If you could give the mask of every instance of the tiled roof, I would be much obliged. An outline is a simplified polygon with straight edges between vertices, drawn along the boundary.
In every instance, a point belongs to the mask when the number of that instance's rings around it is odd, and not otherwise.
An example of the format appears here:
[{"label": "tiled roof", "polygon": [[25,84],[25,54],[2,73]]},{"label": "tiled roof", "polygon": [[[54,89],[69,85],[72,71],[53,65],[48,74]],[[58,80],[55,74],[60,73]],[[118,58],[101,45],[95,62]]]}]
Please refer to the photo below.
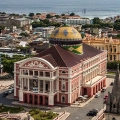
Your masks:
[{"label": "tiled roof", "polygon": [[42,58],[46,60],[51,63],[54,67],[57,67],[57,65],[55,61],[51,55],[49,54],[42,57]]},{"label": "tiled roof", "polygon": [[96,55],[100,54],[102,51],[95,48],[84,43],[83,44],[83,53],[82,55],[78,55],[72,52],[68,51],[57,45],[56,46],[52,46],[52,47],[44,51],[39,53],[37,56],[37,57],[41,57],[49,54],[50,55],[51,55],[55,62],[56,62],[57,66],[62,67],[71,67],[77,65],[79,63],[81,62],[79,61],[86,59],[90,57],[94,57]]}]

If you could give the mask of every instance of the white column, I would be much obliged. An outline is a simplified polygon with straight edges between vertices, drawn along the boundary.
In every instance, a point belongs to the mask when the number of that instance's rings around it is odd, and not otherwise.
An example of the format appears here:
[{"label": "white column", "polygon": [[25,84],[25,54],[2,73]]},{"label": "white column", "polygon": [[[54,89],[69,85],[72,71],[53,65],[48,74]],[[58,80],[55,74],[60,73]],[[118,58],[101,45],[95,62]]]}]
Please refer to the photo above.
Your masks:
[{"label": "white column", "polygon": [[20,68],[20,76],[22,74],[22,70]]},{"label": "white column", "polygon": [[19,101],[22,101],[23,103],[23,90],[19,90]]},{"label": "white column", "polygon": [[51,72],[51,79],[53,76],[53,72]]},{"label": "white column", "polygon": [[28,92],[29,90],[29,78],[27,79],[28,81]]},{"label": "white column", "polygon": [[48,104],[49,105],[53,106],[54,104],[54,95],[49,95],[49,99]]},{"label": "white column", "polygon": [[40,76],[40,71],[38,71],[38,76]]},{"label": "white column", "polygon": [[[57,81],[56,84],[57,84],[56,87],[57,91],[59,91],[59,83],[59,79],[55,80]],[[57,94],[57,102],[59,102],[59,92]]]},{"label": "white column", "polygon": [[28,74],[29,77],[29,70],[27,70]]},{"label": "white column", "polygon": [[41,80],[39,80],[39,92],[41,88]]},{"label": "white column", "polygon": [[51,82],[52,81],[49,81],[50,83],[50,94],[51,92],[51,87],[52,89]]},{"label": "white column", "polygon": [[45,72],[43,70],[43,77],[45,77]]},{"label": "white column", "polygon": [[34,74],[35,71],[33,69],[33,76],[35,76],[35,72]]},{"label": "white column", "polygon": [[22,87],[22,83],[21,78],[19,78],[20,82],[20,90]]},{"label": "white column", "polygon": [[[16,81],[19,81],[19,76],[18,78],[17,76],[18,79],[16,79],[16,68],[16,64],[14,64],[14,73],[15,71],[14,76],[14,96],[16,96]],[[18,83],[18,85],[19,85],[19,84]]]},{"label": "white column", "polygon": [[54,89],[53,81],[51,81],[52,83],[52,88],[51,92],[53,93]]},{"label": "white column", "polygon": [[50,78],[52,78],[52,73],[50,71]]},{"label": "white column", "polygon": [[72,94],[71,90],[72,92],[71,88],[72,89],[71,87],[72,83],[70,79],[68,81],[68,103],[71,103],[71,92]]},{"label": "white column", "polygon": [[38,80],[38,93],[40,90],[40,80]]},{"label": "white column", "polygon": [[45,91],[45,80],[43,80],[43,94]]},{"label": "white column", "polygon": [[23,86],[24,82],[23,84],[24,81],[22,77],[22,88],[23,90]]}]

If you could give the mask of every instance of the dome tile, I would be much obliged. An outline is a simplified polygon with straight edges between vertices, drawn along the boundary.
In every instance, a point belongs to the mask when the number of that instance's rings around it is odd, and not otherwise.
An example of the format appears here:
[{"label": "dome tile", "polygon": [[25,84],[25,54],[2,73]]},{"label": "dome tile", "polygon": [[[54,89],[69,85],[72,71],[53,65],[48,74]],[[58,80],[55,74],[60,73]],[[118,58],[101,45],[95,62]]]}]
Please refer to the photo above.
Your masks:
[{"label": "dome tile", "polygon": [[58,28],[54,31],[52,33],[50,37],[50,38],[55,39],[62,39],[60,40],[64,39],[68,40],[69,39],[75,40],[78,39],[82,39],[81,35],[75,28],[71,27],[60,27]]}]

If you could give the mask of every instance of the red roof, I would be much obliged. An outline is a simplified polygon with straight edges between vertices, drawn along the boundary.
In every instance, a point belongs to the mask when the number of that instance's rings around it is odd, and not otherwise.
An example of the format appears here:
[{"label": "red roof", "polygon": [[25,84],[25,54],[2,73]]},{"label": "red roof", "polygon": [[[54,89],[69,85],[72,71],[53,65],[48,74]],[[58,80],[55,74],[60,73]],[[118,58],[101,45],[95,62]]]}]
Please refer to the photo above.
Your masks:
[{"label": "red roof", "polygon": [[[82,55],[78,55],[72,52],[68,51],[57,45],[53,46],[50,48],[41,52],[36,56],[38,57],[43,57],[44,59],[48,60],[51,64],[55,63],[53,64],[57,64],[57,66],[62,67],[71,67],[77,65],[82,60],[88,59],[89,57],[93,57],[101,53],[102,51],[95,48],[84,43],[83,44],[83,53]],[[50,55],[52,57],[49,61],[48,58],[46,58],[42,56],[46,56],[44,55]],[[51,61],[52,59],[52,63]]]}]

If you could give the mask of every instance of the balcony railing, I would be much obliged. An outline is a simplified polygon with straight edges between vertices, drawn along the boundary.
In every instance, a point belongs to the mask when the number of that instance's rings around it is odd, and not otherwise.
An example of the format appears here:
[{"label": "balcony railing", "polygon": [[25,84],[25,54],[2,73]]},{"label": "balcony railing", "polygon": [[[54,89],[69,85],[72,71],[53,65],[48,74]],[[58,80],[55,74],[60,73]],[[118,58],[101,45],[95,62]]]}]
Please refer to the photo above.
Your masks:
[{"label": "balcony railing", "polygon": [[36,93],[43,93],[41,94],[47,93],[45,94],[56,93],[57,91],[58,90],[53,90],[53,92],[50,92],[50,90],[45,91],[41,91],[40,89],[40,91],[36,91],[30,90],[28,92],[28,88],[24,88],[23,90],[27,92]]}]

